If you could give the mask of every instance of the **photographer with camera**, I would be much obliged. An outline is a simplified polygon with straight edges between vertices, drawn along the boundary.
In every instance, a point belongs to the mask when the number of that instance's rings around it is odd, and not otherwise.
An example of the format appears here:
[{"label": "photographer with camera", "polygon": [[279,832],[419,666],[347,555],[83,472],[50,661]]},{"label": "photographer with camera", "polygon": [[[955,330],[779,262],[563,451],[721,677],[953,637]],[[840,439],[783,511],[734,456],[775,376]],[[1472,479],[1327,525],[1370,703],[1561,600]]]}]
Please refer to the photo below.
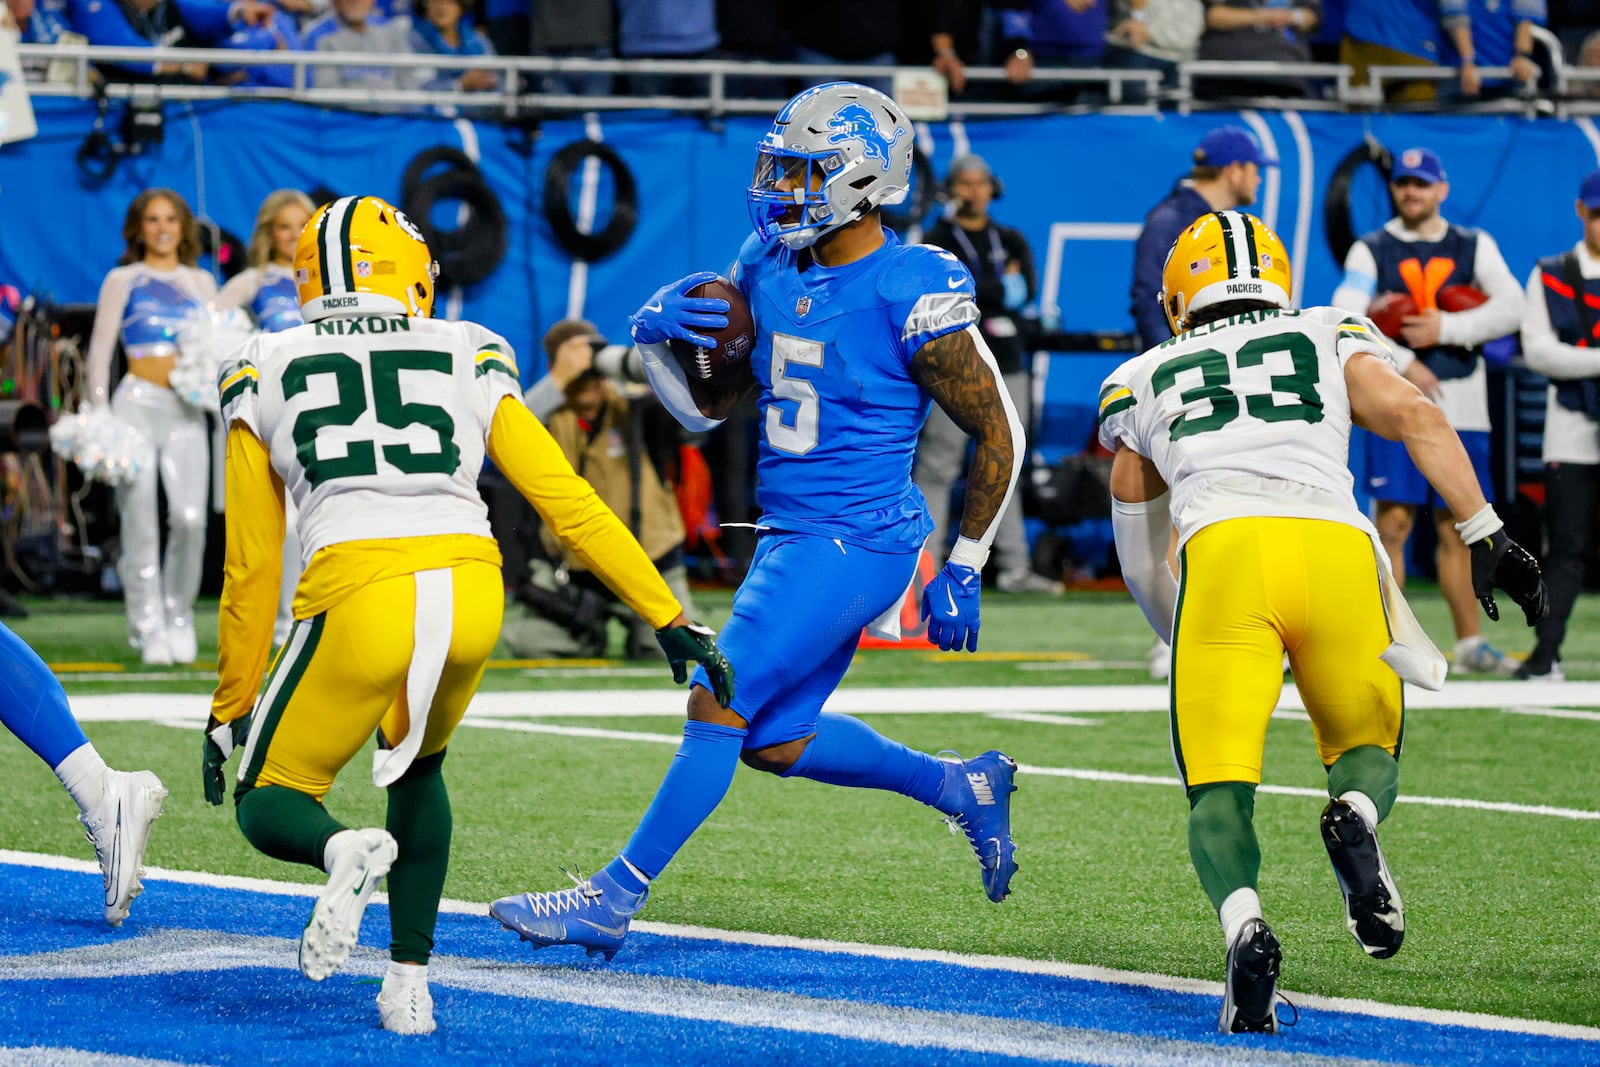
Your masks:
[{"label": "photographer with camera", "polygon": [[[685,530],[672,487],[659,472],[674,468],[680,431],[643,385],[644,373],[638,355],[630,346],[612,345],[586,320],[566,319],[553,326],[542,339],[550,370],[523,395],[531,412],[542,421],[575,469],[633,532],[687,613],[692,611],[683,556]],[[627,658],[659,657],[653,631],[545,530],[543,544],[552,562],[530,560],[530,580],[512,591],[521,610],[508,610],[503,636],[509,651],[523,658],[569,657],[600,658],[606,655],[608,621],[614,618],[628,625]]]}]

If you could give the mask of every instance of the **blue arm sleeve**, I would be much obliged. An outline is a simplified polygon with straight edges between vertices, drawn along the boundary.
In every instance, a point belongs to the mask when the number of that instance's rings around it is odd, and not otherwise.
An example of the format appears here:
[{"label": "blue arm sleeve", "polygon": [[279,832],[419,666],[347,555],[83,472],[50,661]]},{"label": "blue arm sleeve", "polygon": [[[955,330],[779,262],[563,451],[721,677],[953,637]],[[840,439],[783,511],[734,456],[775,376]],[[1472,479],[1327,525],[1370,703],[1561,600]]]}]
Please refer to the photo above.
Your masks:
[{"label": "blue arm sleeve", "polygon": [[224,0],[170,0],[175,6],[180,20],[186,29],[209,46],[219,44],[232,33],[229,18],[229,4]]}]

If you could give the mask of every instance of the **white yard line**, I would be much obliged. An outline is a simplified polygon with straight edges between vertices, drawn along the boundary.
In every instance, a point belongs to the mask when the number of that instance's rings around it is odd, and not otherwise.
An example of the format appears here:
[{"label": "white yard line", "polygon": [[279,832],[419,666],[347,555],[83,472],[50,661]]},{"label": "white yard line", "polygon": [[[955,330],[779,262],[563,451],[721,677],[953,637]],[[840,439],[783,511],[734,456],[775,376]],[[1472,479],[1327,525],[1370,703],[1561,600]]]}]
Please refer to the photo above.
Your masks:
[{"label": "white yard line", "polygon": [[[660,936],[898,961],[929,962],[973,969],[1044,975],[1213,996],[1221,995],[1222,985],[1215,982],[1061,962],[868,944],[714,929],[695,926],[635,921],[633,929]],[[1592,1042],[1600,1041],[1600,1028],[1508,1017],[1384,1003],[1360,999],[1322,997],[1290,992],[1296,1003],[1323,1010],[1482,1030],[1529,1034]],[[153,867],[144,868],[145,883],[159,881],[303,897],[316,897],[321,886]],[[96,863],[46,854],[0,850],[0,863],[92,874],[100,873]],[[445,899],[441,904],[441,912],[487,916],[487,903]],[[374,894],[374,902],[385,903],[386,894]]]}]

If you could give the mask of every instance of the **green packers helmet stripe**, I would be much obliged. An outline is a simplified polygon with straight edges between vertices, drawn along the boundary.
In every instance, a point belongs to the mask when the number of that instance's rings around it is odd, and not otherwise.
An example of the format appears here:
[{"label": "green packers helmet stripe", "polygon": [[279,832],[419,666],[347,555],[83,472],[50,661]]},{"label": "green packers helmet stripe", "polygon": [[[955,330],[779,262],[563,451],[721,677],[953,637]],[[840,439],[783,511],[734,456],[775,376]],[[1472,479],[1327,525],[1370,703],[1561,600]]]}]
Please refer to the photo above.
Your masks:
[{"label": "green packers helmet stripe", "polygon": [[1250,277],[1255,278],[1260,278],[1260,260],[1255,237],[1255,227],[1246,219],[1242,228],[1243,229],[1245,248],[1250,270]]},{"label": "green packers helmet stripe", "polygon": [[327,231],[334,211],[331,207],[328,211],[324,212],[318,223],[317,241],[318,255],[317,266],[324,295],[331,291],[330,278],[330,257],[328,252]]},{"label": "green packers helmet stripe", "polygon": [[261,772],[274,733],[286,707],[296,690],[317,649],[325,620],[325,614],[320,614],[309,620],[296,620],[290,637],[273,668],[267,689],[257,706],[241,762],[240,782],[254,787]]},{"label": "green packers helmet stripe", "polygon": [[[344,197],[330,205],[319,225],[318,239],[319,269],[322,271],[324,295],[350,291],[354,275],[350,247],[350,234],[354,210],[361,197]],[[336,248],[332,242],[335,238],[339,244]]]},{"label": "green packers helmet stripe", "polygon": [[350,237],[355,210],[362,198],[352,198],[346,207],[341,222],[339,236],[342,269],[344,284],[348,287],[353,287],[355,276],[352,257]]}]

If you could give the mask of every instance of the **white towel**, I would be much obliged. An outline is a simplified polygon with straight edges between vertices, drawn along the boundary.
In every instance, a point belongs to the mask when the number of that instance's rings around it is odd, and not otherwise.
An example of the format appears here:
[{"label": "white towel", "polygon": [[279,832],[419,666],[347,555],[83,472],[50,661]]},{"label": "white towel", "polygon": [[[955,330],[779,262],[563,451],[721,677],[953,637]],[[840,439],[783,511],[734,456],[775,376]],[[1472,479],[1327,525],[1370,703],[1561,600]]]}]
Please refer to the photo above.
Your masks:
[{"label": "white towel", "polygon": [[447,657],[453,634],[453,579],[451,569],[442,568],[417,572],[413,654],[406,682],[409,724],[405,737],[386,739],[396,747],[374,751],[372,776],[375,786],[387,787],[399,779],[415,759],[424,738],[431,706]]}]

